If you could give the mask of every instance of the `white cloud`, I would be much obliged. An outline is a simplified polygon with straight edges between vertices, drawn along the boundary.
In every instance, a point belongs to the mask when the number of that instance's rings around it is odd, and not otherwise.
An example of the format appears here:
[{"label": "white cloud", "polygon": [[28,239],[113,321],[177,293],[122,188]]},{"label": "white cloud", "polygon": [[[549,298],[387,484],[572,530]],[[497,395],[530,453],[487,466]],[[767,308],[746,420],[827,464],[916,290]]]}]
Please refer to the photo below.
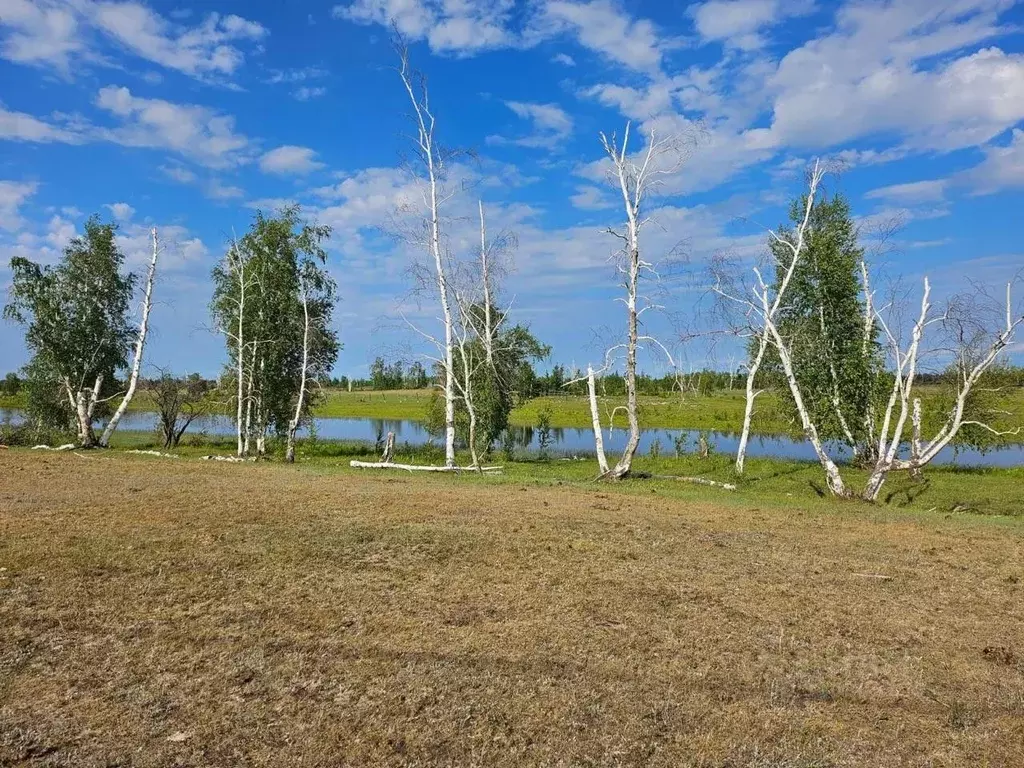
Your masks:
[{"label": "white cloud", "polygon": [[576,61],[572,57],[565,53],[559,53],[552,57],[552,61],[555,63],[561,64],[568,67],[576,67]]},{"label": "white cloud", "polygon": [[766,42],[762,34],[763,29],[784,20],[788,16],[799,15],[811,9],[814,3],[798,0],[710,0],[687,9],[702,40],[720,42],[728,46],[748,50],[760,49]]},{"label": "white cloud", "polygon": [[221,16],[212,13],[197,27],[181,28],[169,23],[156,13],[138,2],[102,2],[95,5],[89,16],[97,27],[139,57],[192,76],[210,74],[231,75],[244,62],[244,54],[231,43],[242,40],[258,41],[268,33],[261,25],[234,15]]},{"label": "white cloud", "polygon": [[487,142],[493,144],[511,144],[524,147],[554,149],[564,142],[572,134],[573,120],[564,109],[554,104],[548,104],[506,101],[505,105],[518,116],[533,123],[534,130],[529,136],[513,139],[500,136],[489,136]]},{"label": "white cloud", "polygon": [[997,145],[985,147],[985,158],[981,163],[960,175],[957,180],[970,186],[976,194],[990,194],[1005,189],[1017,189],[1024,188],[1024,129],[1014,129],[1009,144],[1003,146]]},{"label": "white cloud", "polygon": [[18,230],[23,224],[23,220],[19,212],[21,205],[38,190],[38,183],[32,182],[0,181],[0,228],[10,231]]},{"label": "white cloud", "polygon": [[237,186],[223,183],[217,179],[212,179],[204,186],[204,194],[211,199],[218,200],[229,200],[243,197],[245,193],[243,189]]},{"label": "white cloud", "polygon": [[635,120],[644,120],[670,111],[674,105],[674,89],[670,82],[659,80],[649,84],[645,89],[608,83],[595,85],[584,90],[582,95],[596,99],[605,106],[617,108],[623,115]]},{"label": "white cloud", "polygon": [[334,17],[362,24],[376,24],[387,26],[394,22],[401,34],[412,40],[426,40],[435,53],[470,54],[478,51],[506,46],[514,41],[508,26],[509,18],[514,7],[514,0],[385,0],[355,0],[347,5],[335,5],[331,12]]},{"label": "white cloud", "polygon": [[577,187],[576,193],[571,196],[570,200],[575,208],[582,210],[605,210],[614,206],[614,204],[603,190],[597,187],[589,185],[582,185]]},{"label": "white cloud", "polygon": [[0,55],[10,61],[28,65],[50,64],[66,75],[70,70],[69,63],[72,56],[83,51],[84,43],[80,40],[77,15],[67,5],[38,0],[0,0],[0,27],[6,27],[7,33],[0,44]]},{"label": "white cloud", "polygon": [[1024,56],[991,47],[957,57],[944,57],[935,65],[935,57],[956,52],[985,41],[1002,31],[997,22],[999,12],[1008,6],[1008,0],[892,0],[886,3],[847,2],[837,14],[837,30],[788,53],[765,83],[765,91],[772,99],[772,125],[756,139],[766,147],[798,146],[824,148],[867,137],[893,137],[917,149],[950,150],[986,142],[1024,118]]},{"label": "white cloud", "polygon": [[944,200],[949,184],[948,180],[938,179],[892,185],[872,190],[863,195],[867,199],[880,199],[902,204],[911,204],[933,202],[938,202]]},{"label": "white cloud", "polygon": [[621,11],[609,0],[547,0],[533,23],[533,33],[539,37],[547,37],[560,32],[573,31],[581,45],[631,69],[655,73],[660,69],[663,51],[668,45],[660,37],[652,22],[645,19],[633,19]]},{"label": "white cloud", "polygon": [[132,218],[136,210],[129,204],[122,202],[117,202],[119,203],[107,204],[104,206],[110,210],[115,219],[122,221],[126,221]]},{"label": "white cloud", "polygon": [[122,2],[83,0],[0,0],[0,25],[8,30],[0,45],[0,55],[9,60],[25,64],[52,66],[67,76],[72,72],[72,63],[77,60],[100,64],[112,63],[90,45],[89,31],[95,30],[138,57],[200,79],[230,76],[242,65],[245,55],[237,44],[258,42],[269,33],[259,23],[234,15],[209,14],[200,24],[191,27],[167,20],[143,4],[132,0]]},{"label": "white cloud", "polygon": [[76,144],[85,142],[85,138],[77,131],[55,125],[25,113],[7,111],[0,104],[0,139],[45,143],[51,142]]},{"label": "white cloud", "polygon": [[325,69],[316,66],[302,68],[283,70],[270,70],[270,76],[264,81],[270,84],[291,84],[303,82],[308,80],[321,78],[326,76],[330,73]]},{"label": "white cloud", "polygon": [[47,232],[44,238],[56,251],[62,250],[76,235],[76,229],[74,223],[55,214],[50,220],[47,226]]},{"label": "white cloud", "polygon": [[327,93],[327,89],[324,87],[318,87],[302,86],[293,91],[292,96],[299,101],[305,101],[319,97]]},{"label": "white cloud", "polygon": [[260,157],[259,162],[260,169],[266,173],[283,175],[294,174],[303,175],[324,167],[323,163],[316,161],[316,152],[310,148],[290,145],[285,145],[269,151]]},{"label": "white cloud", "polygon": [[[192,265],[206,261],[210,252],[201,239],[192,234],[186,227],[175,224],[157,224],[156,227],[161,248],[160,259],[160,269],[163,273],[182,270]],[[147,266],[152,256],[151,230],[154,224],[128,223],[119,228],[116,238],[117,245],[125,255],[125,262],[129,269],[140,270]]]},{"label": "white cloud", "polygon": [[100,137],[125,146],[168,149],[209,167],[219,168],[236,165],[246,160],[250,142],[248,138],[234,132],[234,119],[201,106],[174,103],[158,99],[147,99],[133,96],[127,87],[106,86],[100,90],[96,102],[99,107],[122,119],[124,124],[114,130],[101,129],[97,132]]},{"label": "white cloud", "polygon": [[189,184],[197,182],[197,176],[194,172],[179,165],[172,165],[168,166],[160,166],[160,170],[170,179],[182,184]]}]

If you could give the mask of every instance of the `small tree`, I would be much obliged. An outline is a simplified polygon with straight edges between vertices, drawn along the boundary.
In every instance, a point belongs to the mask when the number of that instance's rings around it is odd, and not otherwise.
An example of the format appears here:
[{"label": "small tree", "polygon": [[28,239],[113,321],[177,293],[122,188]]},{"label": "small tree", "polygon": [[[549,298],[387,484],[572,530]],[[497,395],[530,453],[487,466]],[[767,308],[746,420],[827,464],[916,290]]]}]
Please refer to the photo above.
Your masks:
[{"label": "small tree", "polygon": [[163,448],[168,449],[177,447],[183,435],[195,420],[209,414],[211,406],[210,394],[211,390],[208,382],[196,373],[185,377],[177,377],[162,371],[159,377],[145,382],[144,387],[157,409],[158,423],[163,439]]},{"label": "small tree", "polygon": [[[847,201],[840,195],[809,200],[806,194],[793,201],[789,214],[794,226],[801,226],[810,201],[803,251],[791,277],[786,299],[777,312],[777,328],[791,350],[794,369],[809,413],[822,438],[843,440],[857,455],[871,432],[871,407],[881,367],[881,358],[875,330],[870,327],[865,338],[866,296],[862,292],[861,267],[865,259]],[[789,269],[793,256],[788,244],[795,241],[793,229],[783,228],[770,242],[775,268],[775,282],[771,289],[777,292]],[[764,367],[767,372],[782,373],[778,353],[769,347]],[[765,336],[761,334],[752,344],[752,356],[760,354]]]},{"label": "small tree", "polygon": [[2,383],[0,383],[0,392],[7,396],[17,396],[21,390],[22,384],[21,378],[14,372],[10,372],[5,377]]},{"label": "small tree", "polygon": [[[327,329],[330,319],[324,300],[333,308],[333,284],[319,268],[327,258],[321,244],[330,234],[330,228],[302,221],[299,206],[290,206],[269,217],[258,212],[248,233],[232,244],[222,262],[213,270],[214,292],[211,309],[217,327],[225,337],[237,391],[238,455],[264,454],[266,436],[271,430],[284,437],[295,417],[295,404],[302,393],[303,409],[308,407],[303,388],[304,349],[307,363],[315,362],[317,378],[330,370],[338,354],[337,334]],[[309,321],[318,325],[307,335],[303,290],[308,292],[313,314]]]},{"label": "small tree", "polygon": [[59,387],[77,428],[78,442],[84,448],[94,447],[97,443],[93,426],[99,404],[116,394],[115,374],[126,367],[128,350],[134,335],[128,321],[128,313],[135,282],[135,276],[121,273],[125,258],[115,243],[116,224],[102,222],[95,215],[85,223],[84,234],[71,240],[56,267],[42,266],[22,257],[12,259],[11,301],[5,308],[5,316],[26,326],[26,345],[34,356],[29,373],[48,379],[39,385]]}]

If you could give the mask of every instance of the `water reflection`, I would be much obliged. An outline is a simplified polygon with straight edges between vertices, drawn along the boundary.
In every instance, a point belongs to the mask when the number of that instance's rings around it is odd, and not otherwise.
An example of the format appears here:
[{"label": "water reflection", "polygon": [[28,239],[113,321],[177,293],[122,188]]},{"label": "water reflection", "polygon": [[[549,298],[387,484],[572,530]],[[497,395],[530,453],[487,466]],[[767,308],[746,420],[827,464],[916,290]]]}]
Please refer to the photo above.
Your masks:
[{"label": "water reflection", "polygon": [[[397,444],[421,445],[430,442],[438,443],[439,439],[430,435],[423,423],[409,420],[355,418],[324,418],[314,420],[317,439],[381,442],[389,432],[395,432]],[[946,448],[934,461],[938,464],[1010,467],[1024,464],[1024,444],[997,446],[985,451],[961,448]],[[700,432],[696,430],[650,429],[643,431],[638,451],[642,455],[649,455],[653,449],[663,457],[697,450]],[[806,441],[785,436],[752,436],[748,449],[748,456],[770,456],[814,461],[814,451]],[[593,435],[590,429],[551,428],[549,452],[559,455],[587,455],[593,453]],[[188,434],[230,435],[234,433],[234,422],[229,416],[215,415],[195,420]],[[515,451],[537,451],[539,447],[539,430],[528,426],[511,428],[512,446]],[[129,412],[122,420],[121,429],[141,431],[156,431],[156,413]],[[731,454],[738,446],[738,434],[723,432],[706,432],[711,450]],[[621,452],[628,437],[626,430],[617,429],[605,434],[605,446],[609,453]],[[17,424],[24,418],[18,409],[0,409],[0,422]],[[833,455],[842,456],[840,446],[832,445]],[[494,448],[500,450],[500,442]]]}]

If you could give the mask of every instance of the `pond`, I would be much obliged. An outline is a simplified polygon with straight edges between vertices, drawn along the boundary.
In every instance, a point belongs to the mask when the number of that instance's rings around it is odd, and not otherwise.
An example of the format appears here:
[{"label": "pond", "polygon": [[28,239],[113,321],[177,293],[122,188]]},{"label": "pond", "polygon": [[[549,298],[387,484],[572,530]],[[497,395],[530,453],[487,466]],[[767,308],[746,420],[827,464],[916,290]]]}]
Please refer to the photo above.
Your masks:
[{"label": "pond", "polygon": [[[314,420],[318,439],[360,441],[372,443],[393,431],[399,446],[405,442],[416,445],[438,440],[429,434],[423,423],[417,421],[361,418],[319,418]],[[1024,444],[1010,444],[979,451],[965,448],[946,448],[933,463],[967,466],[1011,467],[1024,465]],[[814,451],[807,441],[786,436],[763,436],[753,435],[748,446],[748,456],[766,456],[804,460],[815,460]],[[700,431],[679,429],[647,429],[642,432],[639,450],[640,455],[650,454],[652,444],[657,441],[662,456],[671,456],[676,451],[676,439],[681,441],[682,450],[692,453],[696,448]],[[551,428],[549,451],[558,455],[588,454],[594,451],[592,430],[569,428]],[[234,422],[230,416],[216,415],[197,420],[189,429],[189,434],[204,432],[211,435],[229,435],[234,433]],[[122,419],[121,429],[137,431],[156,431],[156,413],[130,412]],[[729,454],[735,453],[738,443],[738,433],[712,432],[706,434],[713,451]],[[539,449],[539,431],[530,427],[514,427],[515,449],[534,451]],[[621,452],[626,443],[627,433],[621,428],[605,434],[605,446],[609,454]],[[18,424],[24,417],[19,409],[0,409],[0,423]],[[831,446],[837,459],[842,456],[839,447]]]}]

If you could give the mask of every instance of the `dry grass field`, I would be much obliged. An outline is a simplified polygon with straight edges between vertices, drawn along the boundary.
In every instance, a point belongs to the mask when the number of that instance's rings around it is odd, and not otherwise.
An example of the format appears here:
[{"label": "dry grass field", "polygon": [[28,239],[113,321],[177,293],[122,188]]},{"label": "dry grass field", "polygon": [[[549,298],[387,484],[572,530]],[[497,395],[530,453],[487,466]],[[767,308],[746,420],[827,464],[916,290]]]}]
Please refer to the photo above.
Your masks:
[{"label": "dry grass field", "polygon": [[230,465],[99,454],[49,455],[0,450],[0,766],[691,766],[733,768],[1024,766],[1024,524],[1006,519],[867,511],[862,507],[786,509],[749,503],[670,499],[630,486],[500,484],[271,465]]}]

